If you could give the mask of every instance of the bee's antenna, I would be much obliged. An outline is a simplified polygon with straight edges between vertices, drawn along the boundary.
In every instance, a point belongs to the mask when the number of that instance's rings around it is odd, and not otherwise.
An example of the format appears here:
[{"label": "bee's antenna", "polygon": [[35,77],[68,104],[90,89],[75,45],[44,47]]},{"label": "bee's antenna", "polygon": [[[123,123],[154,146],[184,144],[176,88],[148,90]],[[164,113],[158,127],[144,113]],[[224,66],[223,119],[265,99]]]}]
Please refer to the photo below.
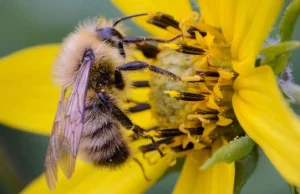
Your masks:
[{"label": "bee's antenna", "polygon": [[141,14],[137,14],[121,17],[123,18],[120,18],[115,21],[114,22],[112,27],[114,27],[120,22],[124,20],[132,18],[141,16],[145,16],[149,14],[147,13],[139,13]]}]

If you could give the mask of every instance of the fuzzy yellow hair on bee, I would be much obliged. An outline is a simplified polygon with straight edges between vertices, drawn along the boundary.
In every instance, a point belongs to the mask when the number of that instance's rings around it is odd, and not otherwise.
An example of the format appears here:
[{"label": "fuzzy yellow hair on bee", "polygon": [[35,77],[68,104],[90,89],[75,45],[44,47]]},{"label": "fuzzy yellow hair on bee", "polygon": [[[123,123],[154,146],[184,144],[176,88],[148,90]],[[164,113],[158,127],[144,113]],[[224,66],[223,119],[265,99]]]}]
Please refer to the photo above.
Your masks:
[{"label": "fuzzy yellow hair on bee", "polygon": [[[104,57],[111,56],[110,58],[115,59],[115,62],[112,64],[120,64],[124,63],[124,58],[119,53],[118,48],[112,47],[109,43],[98,38],[97,33],[97,29],[102,29],[103,27],[112,26],[112,21],[107,20],[104,18],[99,18],[101,19],[94,18],[82,22],[76,27],[75,31],[69,34],[64,40],[62,46],[61,51],[57,60],[54,66],[53,72],[54,80],[57,84],[64,86],[70,86],[74,81],[80,64],[82,60],[82,55],[86,50],[88,48],[92,49],[94,53],[95,59],[97,61]],[[119,25],[116,30],[123,34],[125,30]]]}]

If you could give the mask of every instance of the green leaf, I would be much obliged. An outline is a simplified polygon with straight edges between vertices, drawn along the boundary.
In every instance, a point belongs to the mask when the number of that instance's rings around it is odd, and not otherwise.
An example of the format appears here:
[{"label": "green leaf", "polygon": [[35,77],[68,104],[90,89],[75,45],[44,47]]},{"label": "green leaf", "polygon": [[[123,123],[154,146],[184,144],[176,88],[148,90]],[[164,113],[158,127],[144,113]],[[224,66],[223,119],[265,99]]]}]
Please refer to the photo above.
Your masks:
[{"label": "green leaf", "polygon": [[281,67],[282,64],[286,65],[286,56],[288,52],[294,49],[296,49],[300,47],[300,41],[284,41],[286,42],[282,42],[275,45],[272,45],[262,48],[261,53],[265,55],[266,58],[263,63],[266,64],[270,65],[273,69],[274,71],[278,71],[278,69],[282,70]]},{"label": "green leaf", "polygon": [[299,189],[296,189],[298,188],[294,186],[289,184],[289,187],[291,194],[300,194]]},{"label": "green leaf", "polygon": [[3,185],[0,184],[0,194],[1,192],[1,191],[5,191],[5,193],[18,193],[24,186],[23,180],[18,175],[18,173],[14,167],[11,161],[9,161],[7,154],[0,146],[0,159],[1,163],[0,168],[0,183],[2,183]]},{"label": "green leaf", "polygon": [[256,168],[259,156],[259,155],[257,147],[256,145],[249,154],[240,160],[236,161],[235,164],[235,175],[234,190],[234,194],[239,194],[243,186],[251,176],[255,170]]},{"label": "green leaf", "polygon": [[185,161],[185,157],[183,158],[177,158],[176,160],[176,164],[173,166],[169,168],[168,169],[165,174],[173,173],[176,172],[180,172],[182,169]]},{"label": "green leaf", "polygon": [[223,146],[216,151],[214,153],[211,158],[207,159],[204,163],[200,168],[201,169],[206,169],[212,166],[217,163],[222,162],[230,163],[240,159],[248,154],[252,149],[255,143],[254,141],[247,136],[236,139],[230,142],[227,145]]},{"label": "green leaf", "polygon": [[281,42],[287,41],[292,39],[292,34],[293,36],[294,29],[297,19],[298,16],[300,12],[300,0],[293,0],[288,7],[287,7],[283,17],[280,24],[280,30]]},{"label": "green leaf", "polygon": [[265,46],[267,47],[262,48],[261,53],[265,55],[266,57],[266,61],[264,62],[268,63],[273,61],[280,57],[283,54],[287,52],[300,47],[300,41],[284,41],[286,42],[282,42],[275,45]]},{"label": "green leaf", "polygon": [[[282,20],[280,24],[280,34],[281,40],[279,41],[283,42],[291,40],[293,35],[294,29],[298,16],[300,12],[300,0],[293,0],[287,8],[284,15]],[[285,67],[289,59],[289,53],[287,52],[283,54],[276,64],[273,64],[273,69],[276,74],[280,73]]]}]

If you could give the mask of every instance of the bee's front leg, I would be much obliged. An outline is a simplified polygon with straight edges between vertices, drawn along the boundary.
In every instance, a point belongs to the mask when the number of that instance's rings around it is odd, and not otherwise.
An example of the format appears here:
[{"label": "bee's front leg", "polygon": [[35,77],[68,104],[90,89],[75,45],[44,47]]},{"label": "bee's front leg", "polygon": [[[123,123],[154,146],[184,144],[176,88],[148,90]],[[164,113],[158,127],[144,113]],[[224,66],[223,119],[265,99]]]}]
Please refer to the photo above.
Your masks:
[{"label": "bee's front leg", "polygon": [[154,65],[151,65],[145,62],[141,61],[134,61],[118,66],[115,70],[115,85],[117,89],[122,90],[125,88],[125,85],[121,71],[136,71],[148,69],[152,72],[166,77],[173,80],[177,81],[181,81],[181,78],[171,72]]}]

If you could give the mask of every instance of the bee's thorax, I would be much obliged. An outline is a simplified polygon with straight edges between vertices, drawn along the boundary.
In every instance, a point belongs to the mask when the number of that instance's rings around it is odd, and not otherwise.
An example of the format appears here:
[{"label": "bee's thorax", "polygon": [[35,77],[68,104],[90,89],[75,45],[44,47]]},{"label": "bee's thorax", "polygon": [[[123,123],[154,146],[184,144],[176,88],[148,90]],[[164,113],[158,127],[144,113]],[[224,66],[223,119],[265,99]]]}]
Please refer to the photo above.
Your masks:
[{"label": "bee's thorax", "polygon": [[113,89],[115,84],[114,81],[114,69],[109,61],[105,61],[107,62],[103,62],[99,65],[94,65],[91,70],[90,72],[89,81],[88,87],[94,90],[98,93],[102,91],[103,89],[106,90],[111,90]]}]

